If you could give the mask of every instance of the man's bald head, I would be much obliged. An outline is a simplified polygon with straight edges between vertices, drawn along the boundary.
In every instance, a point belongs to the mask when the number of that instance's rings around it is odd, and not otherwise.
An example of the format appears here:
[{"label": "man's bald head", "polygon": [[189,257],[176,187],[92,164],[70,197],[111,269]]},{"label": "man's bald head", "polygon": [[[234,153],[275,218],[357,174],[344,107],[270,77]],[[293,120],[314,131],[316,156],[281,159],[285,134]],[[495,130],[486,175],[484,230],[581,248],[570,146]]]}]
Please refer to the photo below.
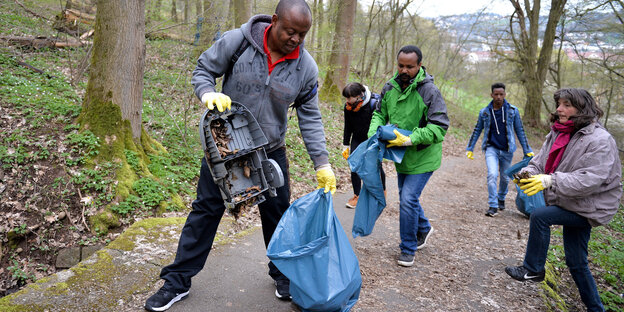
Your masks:
[{"label": "man's bald head", "polygon": [[305,0],[280,0],[276,8],[275,13],[276,15],[281,16],[292,10],[292,11],[300,14],[304,14],[311,18],[311,10]]}]

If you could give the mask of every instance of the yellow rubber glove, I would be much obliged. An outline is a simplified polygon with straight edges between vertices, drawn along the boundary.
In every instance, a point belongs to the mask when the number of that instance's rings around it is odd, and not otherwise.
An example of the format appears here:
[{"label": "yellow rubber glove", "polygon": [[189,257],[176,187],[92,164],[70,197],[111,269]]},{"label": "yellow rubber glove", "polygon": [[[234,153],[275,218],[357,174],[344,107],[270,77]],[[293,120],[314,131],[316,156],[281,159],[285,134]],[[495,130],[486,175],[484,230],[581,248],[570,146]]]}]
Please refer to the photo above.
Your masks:
[{"label": "yellow rubber glove", "polygon": [[318,185],[317,189],[324,188],[324,192],[326,193],[330,190],[333,195],[336,191],[336,179],[330,165],[326,164],[319,167],[316,171]]},{"label": "yellow rubber glove", "polygon": [[525,156],[529,157],[533,157],[535,154],[532,152],[530,152],[525,154],[527,155]]},{"label": "yellow rubber glove", "polygon": [[349,146],[345,146],[344,151],[343,149],[342,154],[343,158],[348,159],[349,155],[350,155],[350,151]]},{"label": "yellow rubber glove", "polygon": [[470,160],[474,160],[474,156],[472,151],[467,151],[466,154],[467,158],[472,159]]},{"label": "yellow rubber glove", "polygon": [[212,110],[216,107],[219,112],[223,112],[226,109],[231,109],[231,101],[230,97],[222,93],[216,92],[207,92],[202,95],[201,100],[206,106],[210,110]]},{"label": "yellow rubber glove", "polygon": [[402,134],[397,130],[393,131],[396,136],[396,138],[387,142],[391,143],[386,146],[388,148],[396,146],[411,146],[412,144],[411,140],[409,137]]},{"label": "yellow rubber glove", "polygon": [[548,188],[552,185],[552,178],[550,175],[542,174],[537,174],[539,175],[534,175],[527,179],[521,179],[519,182],[521,183],[520,188],[529,196],[535,195],[538,192]]}]

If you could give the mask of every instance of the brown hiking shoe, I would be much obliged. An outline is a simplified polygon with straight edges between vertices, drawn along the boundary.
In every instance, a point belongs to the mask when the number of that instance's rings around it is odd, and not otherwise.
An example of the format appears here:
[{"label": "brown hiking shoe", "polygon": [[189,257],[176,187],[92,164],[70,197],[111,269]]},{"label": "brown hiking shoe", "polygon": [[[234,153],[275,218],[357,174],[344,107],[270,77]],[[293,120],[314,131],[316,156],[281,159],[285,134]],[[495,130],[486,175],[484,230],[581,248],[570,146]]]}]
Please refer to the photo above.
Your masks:
[{"label": "brown hiking shoe", "polygon": [[350,198],[346,204],[346,207],[349,208],[355,208],[357,204],[358,199],[358,195],[354,195],[351,199]]}]

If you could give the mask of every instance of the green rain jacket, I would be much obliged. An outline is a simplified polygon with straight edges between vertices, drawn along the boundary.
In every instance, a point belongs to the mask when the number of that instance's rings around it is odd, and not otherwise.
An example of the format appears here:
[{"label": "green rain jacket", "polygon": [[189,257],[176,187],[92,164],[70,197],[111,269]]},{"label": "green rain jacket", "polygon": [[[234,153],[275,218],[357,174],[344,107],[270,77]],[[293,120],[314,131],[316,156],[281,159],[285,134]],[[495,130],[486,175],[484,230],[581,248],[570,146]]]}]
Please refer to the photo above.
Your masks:
[{"label": "green rain jacket", "polygon": [[419,174],[434,171],[440,167],[442,155],[442,142],[449,126],[449,121],[445,102],[439,90],[433,83],[433,76],[426,73],[425,68],[421,67],[419,72],[406,89],[402,91],[397,79],[398,73],[385,85],[380,109],[374,112],[368,133],[368,137],[374,136],[379,126],[390,124],[398,126],[399,128],[412,131],[410,138],[413,145],[408,147],[401,163],[395,163],[397,172],[405,174]]}]

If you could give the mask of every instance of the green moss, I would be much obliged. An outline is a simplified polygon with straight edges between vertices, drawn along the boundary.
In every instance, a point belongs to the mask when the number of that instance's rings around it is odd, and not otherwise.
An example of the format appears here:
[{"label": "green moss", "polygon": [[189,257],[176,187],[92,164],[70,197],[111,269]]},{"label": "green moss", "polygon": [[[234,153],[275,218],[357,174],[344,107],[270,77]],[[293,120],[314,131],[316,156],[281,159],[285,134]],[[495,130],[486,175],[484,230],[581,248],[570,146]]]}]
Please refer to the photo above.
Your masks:
[{"label": "green moss", "polygon": [[92,230],[96,233],[104,235],[107,234],[109,229],[112,228],[117,227],[121,225],[118,217],[109,210],[108,209],[93,216],[89,216],[89,220],[92,226]]},{"label": "green moss", "polygon": [[167,211],[169,207],[170,206],[168,202],[163,200],[164,201],[160,201],[157,210],[157,214],[160,215],[161,215]]},{"label": "green moss", "polygon": [[551,264],[547,262],[545,266],[545,278],[543,282],[541,282],[540,288],[542,289],[541,296],[549,310],[550,311],[560,311],[564,312],[569,311],[564,299],[559,295],[559,284],[560,278],[555,269]]},{"label": "green moss", "polygon": [[173,209],[177,211],[182,211],[186,209],[186,206],[180,195],[176,193],[173,193],[171,197],[171,205],[176,208]]},{"label": "green moss", "polygon": [[103,102],[96,100],[92,100],[85,104],[78,121],[81,125],[81,130],[88,129],[102,140],[99,157],[109,160],[115,156],[120,159],[119,154],[120,148],[123,148],[123,129],[125,125],[122,120],[120,107],[112,103],[111,101]]},{"label": "green moss", "polygon": [[9,296],[1,298],[0,299],[0,311],[7,312],[16,312],[31,311],[35,312],[40,311],[47,311],[47,309],[43,307],[38,306],[28,305],[12,304],[10,300]]},{"label": "green moss", "polygon": [[159,143],[159,142],[155,140],[142,128],[141,131],[141,145],[144,149],[147,154],[157,155],[158,154],[163,153],[167,153],[167,152],[163,145]]},{"label": "green moss", "polygon": [[[134,242],[138,236],[147,236],[153,229],[162,228],[166,226],[177,225],[183,225],[187,218],[179,218],[155,218],[145,219],[135,223],[130,227],[126,229],[122,235],[109,244],[108,248],[126,251],[132,250],[135,246]],[[148,241],[152,240],[148,236]]]},{"label": "green moss", "polygon": [[8,231],[7,233],[8,247],[11,249],[16,249],[20,239],[21,235],[17,234],[16,231],[12,230]]},{"label": "green moss", "polygon": [[319,98],[322,102],[327,103],[340,103],[341,101],[341,90],[339,90],[338,86],[332,83],[328,84],[323,84],[323,86],[319,92]]},{"label": "green moss", "polygon": [[118,183],[116,188],[116,192],[118,200],[121,201],[128,197],[132,189],[132,186],[135,181],[138,180],[138,177],[134,171],[133,171],[128,163],[124,161],[122,164],[121,168],[117,170],[117,174],[116,175]]},{"label": "green moss", "polygon": [[50,287],[45,290],[47,294],[56,295],[66,295],[69,289],[68,284],[65,282],[59,282],[54,284]]}]

